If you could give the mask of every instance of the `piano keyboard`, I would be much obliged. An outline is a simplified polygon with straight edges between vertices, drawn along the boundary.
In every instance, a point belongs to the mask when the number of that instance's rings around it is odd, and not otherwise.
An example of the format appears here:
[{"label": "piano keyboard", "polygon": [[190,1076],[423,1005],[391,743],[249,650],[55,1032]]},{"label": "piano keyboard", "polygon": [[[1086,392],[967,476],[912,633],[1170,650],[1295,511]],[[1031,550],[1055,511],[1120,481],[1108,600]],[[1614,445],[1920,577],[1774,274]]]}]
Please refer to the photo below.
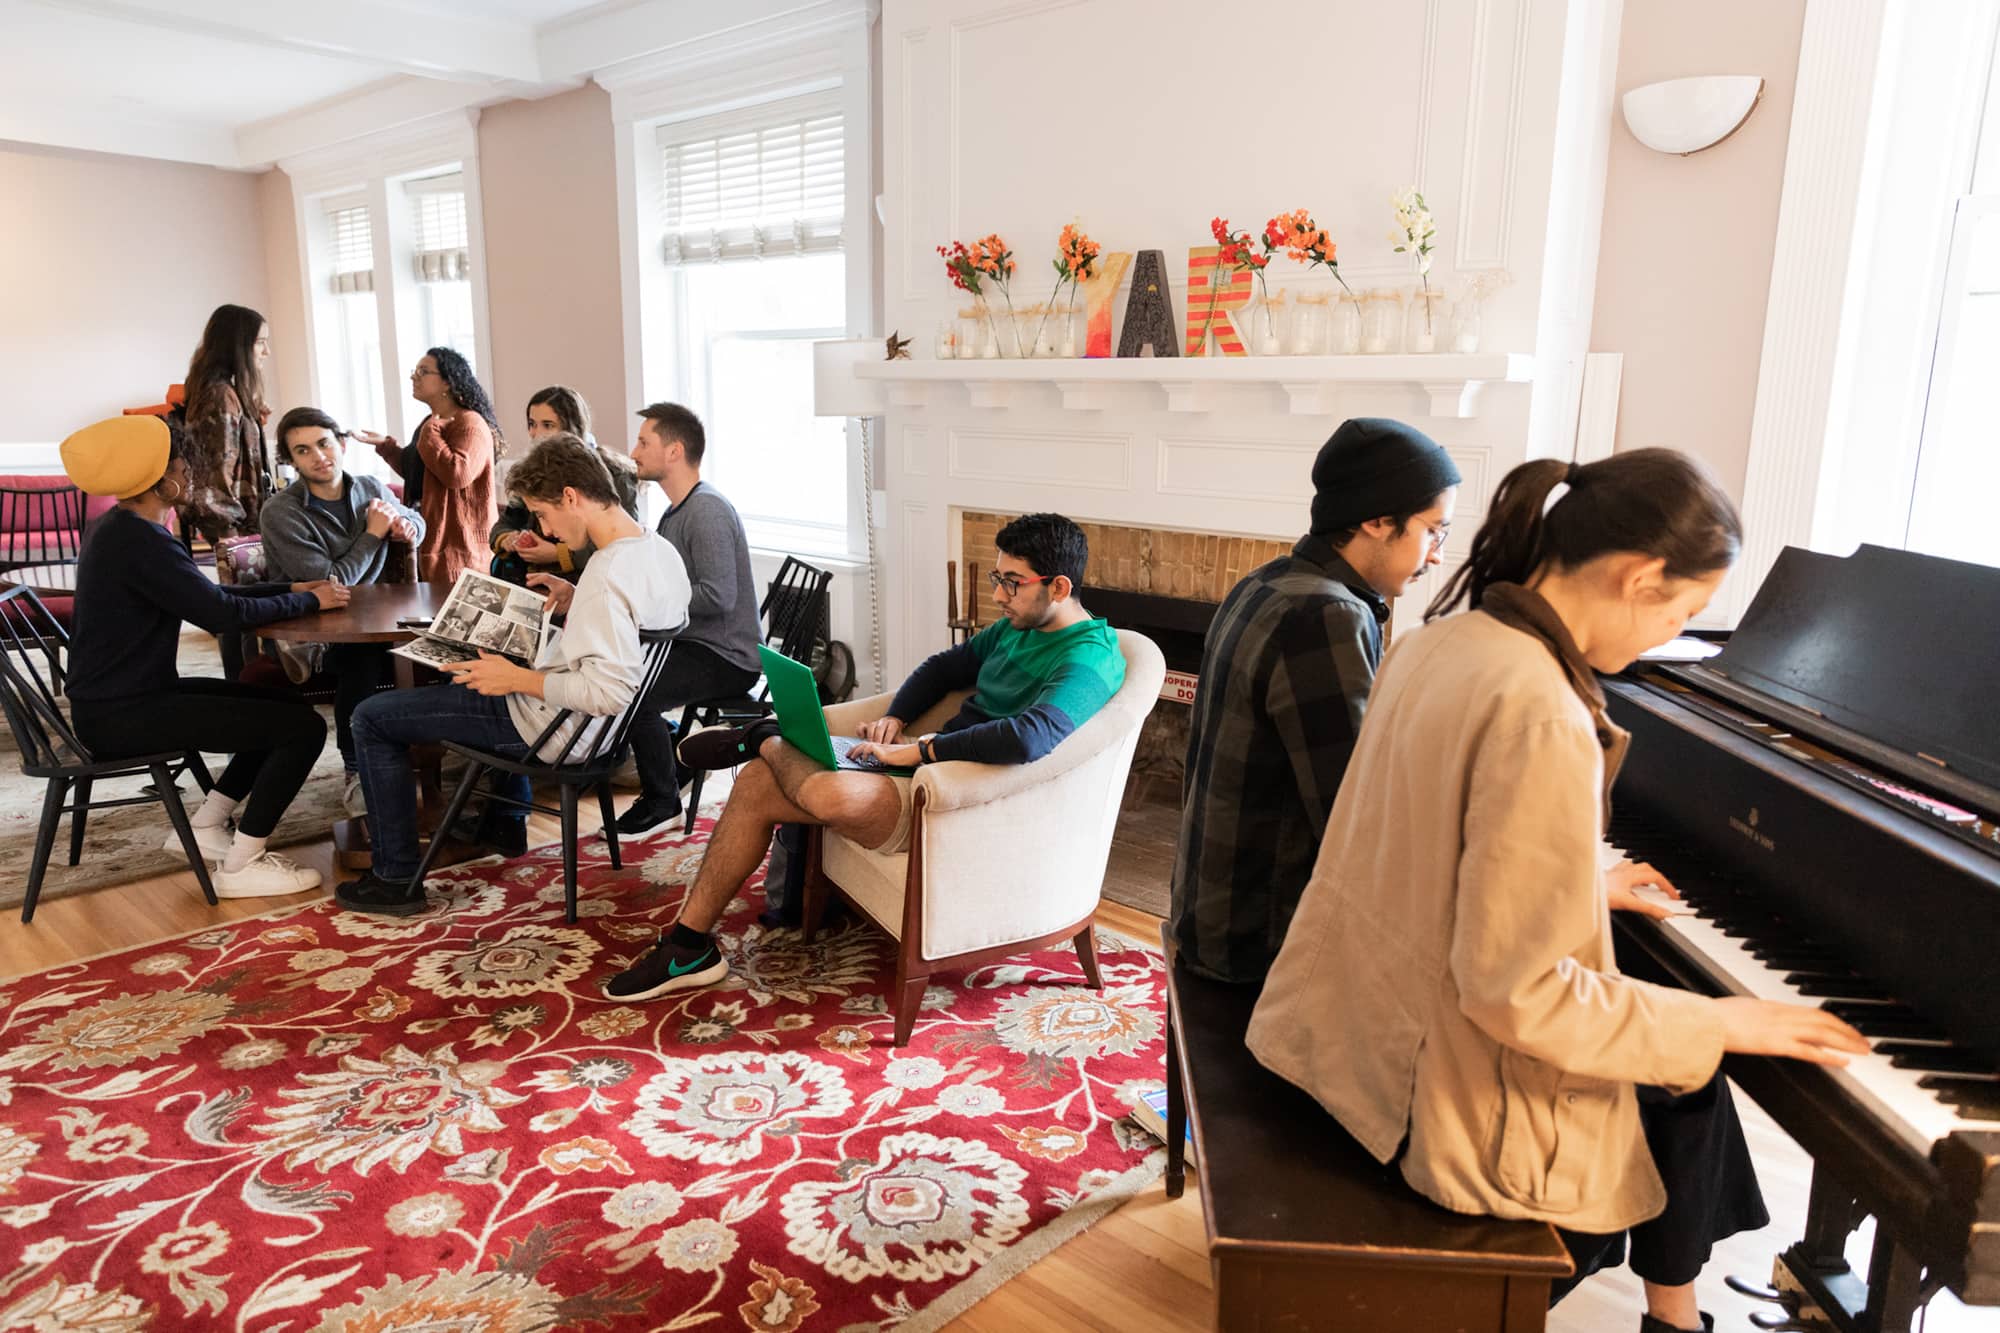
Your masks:
[{"label": "piano keyboard", "polygon": [[1607,841],[1634,861],[1651,863],[1672,881],[1683,897],[1674,914],[1653,924],[1709,979],[1714,993],[1820,1006],[1857,1026],[1872,1048],[1868,1056],[1852,1057],[1844,1068],[1823,1067],[1825,1073],[1927,1157],[1933,1143],[1960,1129],[2000,1130],[2000,1074],[1988,1063],[1952,1044],[1941,1032],[1854,973],[1791,926],[1737,894],[1726,878],[1709,875],[1681,849],[1661,841],[1631,820],[1617,818]]}]

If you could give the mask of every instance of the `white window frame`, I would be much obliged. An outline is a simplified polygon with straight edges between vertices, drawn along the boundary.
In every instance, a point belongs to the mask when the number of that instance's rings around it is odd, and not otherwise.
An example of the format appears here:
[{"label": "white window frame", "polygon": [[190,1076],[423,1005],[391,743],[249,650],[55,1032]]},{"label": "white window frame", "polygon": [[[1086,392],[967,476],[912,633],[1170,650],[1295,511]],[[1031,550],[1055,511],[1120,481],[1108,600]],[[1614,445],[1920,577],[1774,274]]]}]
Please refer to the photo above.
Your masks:
[{"label": "white window frame", "polygon": [[477,357],[482,368],[491,367],[492,343],[485,261],[477,134],[478,109],[474,108],[431,118],[279,163],[291,178],[298,229],[301,284],[309,299],[305,334],[311,403],[321,398],[319,334],[331,295],[332,252],[327,199],[354,195],[368,203],[374,250],[374,287],[382,333],[384,422],[343,422],[343,426],[382,430],[406,441],[423,411],[408,395],[407,372],[425,350],[422,294],[413,266],[416,244],[411,183],[457,170],[465,199],[468,240],[468,279],[471,284]]},{"label": "white window frame", "polygon": [[1882,0],[1818,0],[1806,8],[1743,497],[1745,550],[1716,601],[1712,623],[1734,626],[1785,545],[1847,555],[1860,543],[1903,544],[1950,245],[1952,199],[1964,192],[1980,127],[1953,109],[1981,105],[1994,35],[1995,8],[1984,0],[1938,0],[1918,6]]},{"label": "white window frame", "polygon": [[[846,289],[844,334],[856,337],[880,325],[880,234],[874,206],[878,175],[874,159],[875,117],[870,76],[870,28],[877,14],[873,0],[826,0],[802,16],[760,20],[601,71],[594,78],[611,93],[619,193],[620,257],[627,383],[642,401],[679,392],[673,338],[648,333],[645,312],[671,300],[672,267],[662,260],[661,125],[709,120],[815,95],[825,95],[842,115],[845,201],[841,233]],[[870,500],[862,494],[859,424],[849,420],[844,541],[817,542],[799,525],[745,517],[746,534],[754,550],[776,553],[795,551],[848,561],[865,559]]]}]

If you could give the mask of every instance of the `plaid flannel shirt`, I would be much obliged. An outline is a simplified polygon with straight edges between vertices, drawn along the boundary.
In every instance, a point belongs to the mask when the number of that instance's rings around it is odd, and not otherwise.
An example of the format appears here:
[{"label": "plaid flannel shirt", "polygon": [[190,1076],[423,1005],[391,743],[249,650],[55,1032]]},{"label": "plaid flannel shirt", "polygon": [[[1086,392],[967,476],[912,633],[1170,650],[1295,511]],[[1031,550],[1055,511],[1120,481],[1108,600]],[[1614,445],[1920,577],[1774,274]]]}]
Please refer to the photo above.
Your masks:
[{"label": "plaid flannel shirt", "polygon": [[1275,957],[1316,859],[1342,777],[1352,752],[1381,655],[1388,605],[1322,537],[1309,534],[1286,556],[1268,563],[1241,580],[1223,601],[1207,634],[1186,762],[1183,816],[1172,886],[1171,919],[1181,958],[1200,973],[1229,982],[1260,983]]}]

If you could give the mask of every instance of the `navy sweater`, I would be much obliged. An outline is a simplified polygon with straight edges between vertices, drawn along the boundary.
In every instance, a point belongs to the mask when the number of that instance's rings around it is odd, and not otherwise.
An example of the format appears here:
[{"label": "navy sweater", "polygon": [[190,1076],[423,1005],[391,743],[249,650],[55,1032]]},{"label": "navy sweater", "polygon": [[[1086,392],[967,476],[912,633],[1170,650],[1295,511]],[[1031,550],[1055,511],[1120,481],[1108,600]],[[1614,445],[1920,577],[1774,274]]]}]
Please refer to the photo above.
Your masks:
[{"label": "navy sweater", "polygon": [[104,514],[91,525],[79,557],[71,645],[72,673],[67,683],[70,698],[79,702],[110,701],[173,690],[179,679],[175,661],[183,621],[216,634],[239,631],[312,612],[319,606],[313,593],[293,593],[285,583],[219,586],[203,573],[177,537],[122,505]]}]

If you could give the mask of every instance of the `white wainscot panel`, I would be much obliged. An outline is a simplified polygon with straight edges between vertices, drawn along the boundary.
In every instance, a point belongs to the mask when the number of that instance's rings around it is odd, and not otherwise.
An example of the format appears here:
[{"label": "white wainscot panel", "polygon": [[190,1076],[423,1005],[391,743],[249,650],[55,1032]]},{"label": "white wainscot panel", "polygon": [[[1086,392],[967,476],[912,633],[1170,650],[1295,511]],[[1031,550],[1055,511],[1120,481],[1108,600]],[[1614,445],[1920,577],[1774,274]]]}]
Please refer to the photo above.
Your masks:
[{"label": "white wainscot panel", "polygon": [[1447,446],[1447,450],[1461,474],[1462,479],[1457,499],[1454,526],[1469,532],[1463,521],[1468,517],[1484,515],[1492,490],[1498,479],[1491,476],[1491,449],[1481,446]]},{"label": "white wainscot panel", "polygon": [[902,472],[909,476],[926,477],[930,475],[931,432],[927,429],[904,426],[899,431]]},{"label": "white wainscot panel", "polygon": [[1131,435],[1089,435],[1010,431],[980,432],[952,430],[947,460],[951,478],[1062,487],[1076,486],[1124,492],[1132,489]]},{"label": "white wainscot panel", "polygon": [[1321,441],[1290,443],[1272,440],[1228,440],[1160,437],[1158,453],[1157,490],[1164,494],[1274,502],[1296,507],[1312,497],[1311,468]]}]

